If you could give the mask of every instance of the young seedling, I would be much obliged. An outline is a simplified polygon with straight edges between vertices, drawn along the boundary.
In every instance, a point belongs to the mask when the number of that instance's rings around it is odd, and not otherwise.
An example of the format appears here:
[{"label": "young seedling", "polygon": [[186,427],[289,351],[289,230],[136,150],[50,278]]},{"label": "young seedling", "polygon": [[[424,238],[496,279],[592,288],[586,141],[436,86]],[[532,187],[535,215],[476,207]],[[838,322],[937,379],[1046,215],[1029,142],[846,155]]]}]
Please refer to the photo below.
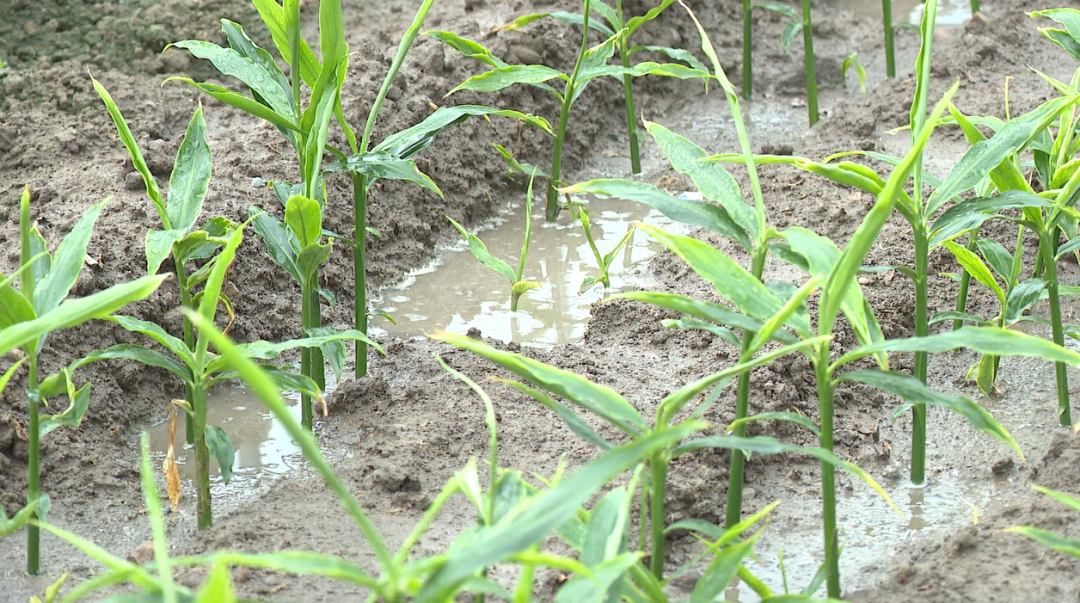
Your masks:
[{"label": "young seedling", "polygon": [[602,284],[605,289],[611,288],[609,272],[611,265],[618,254],[632,239],[635,230],[632,225],[626,233],[606,256],[601,254],[595,242],[591,232],[591,224],[587,210],[583,207],[579,207],[578,211],[588,244],[600,271],[600,277],[586,277],[583,281],[578,294],[583,294],[598,284]]},{"label": "young seedling", "polygon": [[[105,87],[91,76],[94,88],[102,99],[137,172],[141,175],[148,195],[160,220],[162,230],[148,229],[145,239],[145,251],[148,274],[156,274],[167,259],[172,258],[182,306],[192,308],[197,306],[195,289],[207,273],[201,272],[198,277],[189,273],[189,266],[198,261],[212,258],[236,226],[232,221],[219,217],[210,219],[199,229],[194,228],[200,217],[211,174],[211,153],[205,138],[206,126],[201,105],[192,116],[176,156],[169,183],[167,200],[162,194],[123,115]],[[183,319],[183,340],[190,349],[194,347],[194,333],[189,320]],[[188,444],[192,444],[194,431],[189,421],[187,426]],[[231,303],[226,295],[223,300],[231,315]],[[185,397],[190,401],[194,393],[188,390]]]},{"label": "young seedling", "polygon": [[586,12],[591,10],[602,17],[603,22],[582,14],[559,11],[524,15],[498,30],[510,30],[522,27],[545,17],[551,17],[567,23],[593,29],[605,36],[610,37],[626,29],[625,33],[618,39],[616,47],[623,71],[621,77],[623,86],[632,173],[637,174],[641,173],[637,118],[633,96],[633,77],[631,59],[634,53],[645,51],[659,53],[681,62],[700,72],[706,72],[705,66],[686,50],[659,46],[629,46],[629,38],[637,29],[660,16],[660,14],[677,0],[663,0],[644,15],[627,20],[623,13],[623,0],[616,0],[614,9],[602,0],[591,0],[586,5]]},{"label": "young seedling", "polygon": [[510,310],[516,313],[521,296],[533,289],[541,287],[540,282],[524,280],[526,260],[531,238],[533,185],[535,175],[529,182],[526,197],[526,206],[525,211],[526,221],[524,238],[516,272],[505,261],[491,255],[483,241],[466,229],[452,218],[447,218],[460,233],[467,243],[471,254],[485,266],[508,279],[511,283]]},{"label": "young seedling", "polygon": [[[222,427],[207,424],[208,396],[213,385],[238,378],[221,358],[209,352],[209,340],[203,331],[192,348],[154,323],[120,315],[109,318],[123,329],[148,337],[169,352],[171,356],[144,346],[128,344],[120,344],[90,355],[71,364],[67,370],[72,372],[91,362],[109,359],[126,359],[167,370],[180,379],[193,393],[192,400],[183,406],[194,427],[198,529],[203,530],[213,524],[210,487],[210,457],[218,463],[225,484],[231,480],[235,452],[229,437]],[[246,224],[242,224],[230,234],[226,244],[207,273],[198,308],[198,316],[213,322],[220,302],[220,293],[243,237]],[[327,345],[336,342],[363,339],[363,334],[357,331],[344,331],[277,343],[259,341],[239,346],[249,357],[270,361],[290,349],[299,348],[306,350],[322,347],[338,351],[337,366],[344,362],[344,348]],[[307,396],[321,399],[322,390],[315,380],[305,375],[296,375],[277,367],[265,367],[279,388],[298,391]],[[188,312],[189,319],[196,315]]]},{"label": "young seedling", "polygon": [[[551,94],[560,102],[559,124],[556,133],[547,191],[546,220],[553,223],[561,209],[558,200],[558,188],[563,185],[561,178],[563,148],[572,105],[581,95],[592,80],[607,76],[616,77],[625,83],[627,78],[655,75],[684,79],[707,78],[709,74],[695,61],[687,64],[644,62],[631,66],[608,65],[616,50],[625,46],[627,37],[671,3],[667,0],[644,16],[628,20],[623,28],[609,35],[610,28],[598,29],[608,36],[604,42],[590,48],[588,42],[590,27],[595,27],[590,17],[594,0],[584,0],[580,23],[583,27],[581,42],[573,71],[568,74],[543,65],[510,65],[478,43],[445,31],[431,31],[427,33],[468,57],[492,67],[489,71],[469,78],[452,90],[449,95],[464,89],[482,92],[493,92],[518,84],[531,85]],[[525,16],[505,27],[511,29],[546,15],[545,14]],[[605,5],[606,10],[598,9],[620,23],[618,15]],[[679,60],[691,59],[689,54],[675,50],[673,55]],[[552,80],[560,80],[564,83],[561,91],[549,84]],[[578,23],[572,16],[562,15],[563,20]],[[632,49],[628,48],[625,57],[626,63]],[[667,50],[657,48],[658,53]]]},{"label": "young seedling", "polygon": [[[42,381],[39,375],[40,359],[48,333],[76,326],[94,318],[103,318],[131,302],[143,299],[155,291],[167,277],[149,276],[113,287],[92,295],[72,300],[66,299],[82,268],[94,225],[109,199],[99,202],[87,210],[56,249],[50,253],[46,241],[30,217],[30,192],[27,186],[21,196],[19,218],[19,269],[9,276],[0,275],[0,357],[17,348],[23,357],[0,378],[0,390],[7,384],[17,369],[25,363],[28,369],[26,394],[29,408],[27,424],[28,450],[28,513],[43,518],[49,506],[40,489],[40,439],[56,428],[65,427],[78,428],[88,408],[90,400],[90,382],[76,389],[70,370],[65,370]],[[40,533],[35,526],[28,530],[27,573],[37,575],[40,568]],[[49,399],[67,395],[69,402],[67,409],[59,413],[41,416],[39,407]]]},{"label": "young seedling", "polygon": [[[807,99],[810,126],[815,125],[819,119],[816,78],[811,15],[810,0],[802,0],[801,9],[801,14],[791,7],[784,4],[770,2],[754,5],[785,16],[790,19],[783,29],[781,39],[782,50],[786,53],[795,37],[801,32],[803,36],[804,46],[804,64]],[[744,37],[746,27],[744,18]]]}]

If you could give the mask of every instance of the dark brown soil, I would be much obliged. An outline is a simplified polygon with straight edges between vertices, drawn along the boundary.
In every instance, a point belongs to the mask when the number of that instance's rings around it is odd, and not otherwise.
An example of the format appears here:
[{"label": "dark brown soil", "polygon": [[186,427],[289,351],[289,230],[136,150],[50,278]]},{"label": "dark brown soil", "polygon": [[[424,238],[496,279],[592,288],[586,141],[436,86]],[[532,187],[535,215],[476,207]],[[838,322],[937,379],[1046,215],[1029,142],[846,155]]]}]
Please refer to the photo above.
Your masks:
[{"label": "dark brown soil", "polygon": [[[217,40],[219,16],[243,22],[257,41],[266,42],[253,11],[242,0],[139,2],[114,6],[109,3],[13,2],[0,27],[0,54],[10,65],[0,76],[0,219],[0,269],[9,274],[17,259],[17,196],[27,182],[34,194],[34,216],[54,246],[91,203],[113,194],[90,246],[99,266],[86,268],[72,294],[82,295],[140,275],[145,230],[157,221],[142,190],[130,185],[132,169],[88,77],[87,68],[110,89],[164,186],[173,154],[197,100],[207,107],[214,172],[204,214],[240,218],[251,205],[278,206],[260,180],[297,178],[293,161],[275,130],[178,84],[157,85],[173,73],[212,77],[204,66],[164,44],[187,37]],[[945,412],[932,414],[930,461],[933,483],[964,483],[980,513],[977,527],[946,522],[862,559],[857,544],[846,552],[846,577],[855,601],[971,601],[1074,600],[1080,595],[1078,564],[1001,529],[1029,524],[1080,537],[1078,515],[1028,490],[1031,483],[1077,493],[1077,439],[1055,424],[1052,366],[1033,361],[1002,362],[1005,393],[996,400],[980,399],[1019,440],[1030,461],[996,476],[990,469],[1010,456],[1007,447],[980,437]],[[439,368],[432,352],[479,381],[499,371],[469,354],[425,341],[387,341],[389,357],[373,359],[373,375],[336,391],[322,436],[324,447],[341,452],[335,467],[392,544],[400,542],[447,479],[486,446],[483,406],[475,396]],[[779,48],[780,17],[761,13],[754,42],[758,99],[746,105],[755,149],[815,157],[856,148],[902,153],[907,138],[884,133],[907,122],[917,35],[902,30],[897,37],[900,78],[885,81],[877,23],[820,5],[814,19],[825,118],[810,131],[794,101],[801,93],[801,44],[783,55]],[[162,416],[180,389],[165,373],[114,362],[89,369],[82,377],[93,380],[92,410],[80,430],[58,430],[44,442],[43,487],[53,499],[52,520],[123,557],[149,538],[138,479],[134,433]],[[439,245],[455,239],[443,216],[478,225],[522,193],[487,143],[518,144],[516,124],[497,120],[465,123],[423,153],[420,167],[440,184],[446,199],[395,183],[378,185],[370,201],[370,224],[386,236],[369,241],[371,291],[429,260]],[[662,312],[630,301],[598,304],[583,343],[523,352],[621,391],[647,417],[667,392],[735,361],[733,349],[705,334],[664,330]],[[1027,66],[1067,79],[1076,65],[1041,36],[1024,12],[1051,6],[1042,0],[986,2],[988,19],[936,33],[932,97],[961,80],[955,104],[969,114],[1005,116],[1002,89],[1009,76],[1012,115],[1027,111],[1054,94]],[[299,470],[196,535],[191,500],[170,523],[170,537],[175,555],[229,548],[260,552],[291,547],[343,555],[374,571],[374,562],[350,520],[316,478]],[[420,120],[436,105],[479,102],[554,117],[554,102],[525,88],[493,96],[443,95],[478,66],[421,38],[382,112],[375,139]],[[889,422],[897,401],[860,386],[838,390],[837,454],[860,463],[883,481],[905,473],[910,435],[905,419]],[[551,474],[564,454],[575,467],[596,454],[548,412],[508,387],[485,385],[498,405],[501,466]],[[779,228],[800,224],[843,243],[873,200],[789,168],[771,168],[761,171],[770,217]],[[361,124],[411,14],[411,3],[345,2],[352,56],[344,97],[348,121]],[[765,538],[769,553],[817,533],[817,466],[804,458],[753,459],[748,470],[748,512],[784,500]],[[251,236],[230,277],[238,289],[236,339],[279,339],[299,334],[298,291]],[[601,80],[575,105],[566,165],[568,181],[628,173],[619,87]],[[717,152],[736,150],[725,101],[692,83],[644,81],[638,87],[640,112]],[[726,497],[727,455],[703,454],[682,458],[670,474],[669,519],[721,519]],[[804,359],[792,357],[754,372],[752,412],[794,410],[816,417],[813,371]],[[575,2],[448,0],[437,5],[427,25],[473,37],[524,12],[573,8]],[[17,381],[0,400],[0,501],[9,511],[22,506],[27,445],[18,437],[27,406]],[[547,22],[485,39],[499,56],[538,54],[546,64],[566,67],[578,44],[571,28]],[[902,276],[867,277],[863,288],[889,337],[913,334],[913,292]],[[240,587],[244,595],[289,601],[348,600],[357,594],[340,584],[253,572]],[[739,3],[729,0],[694,2],[733,80],[741,69]],[[52,371],[90,350],[134,339],[108,324],[94,324],[50,336],[42,370]],[[44,588],[22,578],[22,536],[0,541],[0,601],[24,601]],[[327,323],[343,326],[351,319],[351,263],[339,248],[323,274],[339,305],[326,313]],[[677,259],[664,253],[649,266],[660,288],[701,297],[716,295]],[[911,263],[910,229],[898,217],[886,227],[868,262],[882,265]],[[975,358],[967,353],[934,357],[930,377],[938,389],[978,397],[962,377]],[[643,33],[654,43],[697,49],[696,32],[675,6]],[[69,570],[69,585],[94,575],[97,566],[48,537],[43,564],[48,577]],[[441,551],[474,517],[467,503],[450,504],[418,553]],[[177,329],[175,292],[167,287],[128,312]],[[961,136],[945,127],[928,152],[928,168],[943,177],[963,148]],[[348,182],[331,177],[328,228],[344,233],[352,229]],[[645,144],[646,180],[677,191],[688,187],[651,144]],[[838,65],[856,50],[871,73],[868,95],[843,89]],[[956,286],[945,277],[932,279],[931,312],[950,309]],[[526,130],[521,143],[525,160],[546,164],[548,141]],[[808,438],[786,426],[769,424],[754,431],[805,444]],[[732,420],[730,392],[705,417],[719,427]],[[947,254],[936,253],[930,274],[956,270]],[[992,312],[994,298],[975,292],[972,310]],[[694,553],[692,541],[673,544],[673,563]],[[1075,265],[1062,276],[1069,285],[1080,281]],[[865,497],[867,509],[887,515],[887,508]],[[852,348],[855,338],[842,331],[838,346]],[[202,577],[190,572],[180,580],[194,586]],[[911,358],[896,358],[895,367],[910,368]],[[730,243],[705,237],[732,254]]]}]

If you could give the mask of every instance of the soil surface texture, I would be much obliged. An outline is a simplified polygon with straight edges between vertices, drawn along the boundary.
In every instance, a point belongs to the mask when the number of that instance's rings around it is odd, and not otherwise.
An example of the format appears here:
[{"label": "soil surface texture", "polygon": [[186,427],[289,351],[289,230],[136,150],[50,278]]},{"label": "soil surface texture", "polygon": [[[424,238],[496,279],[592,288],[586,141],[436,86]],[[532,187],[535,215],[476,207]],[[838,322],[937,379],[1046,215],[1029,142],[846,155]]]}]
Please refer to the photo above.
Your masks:
[{"label": "soil surface texture", "polygon": [[[245,220],[251,205],[281,211],[265,181],[299,179],[288,145],[275,129],[167,77],[181,75],[228,85],[206,64],[166,44],[188,38],[224,42],[218,19],[238,21],[259,45],[272,45],[252,6],[243,0],[109,1],[8,0],[0,30],[0,176],[0,271],[10,275],[18,260],[18,198],[29,184],[34,218],[53,247],[94,202],[111,195],[89,247],[91,257],[71,295],[84,295],[144,274],[144,235],[158,220],[87,73],[104,83],[126,117],[163,191],[184,129],[199,101],[205,108],[214,171],[203,215]],[[906,486],[911,426],[907,414],[891,420],[901,402],[862,385],[843,384],[837,391],[836,454],[858,463],[884,484],[905,513],[902,520],[863,485],[840,476],[845,600],[872,602],[1070,601],[1080,597],[1080,563],[1003,529],[1026,524],[1080,538],[1080,515],[1031,490],[1031,484],[1080,493],[1080,437],[1057,425],[1053,365],[1038,360],[1002,360],[1000,395],[988,399],[963,377],[978,357],[964,352],[931,357],[930,382],[937,390],[970,396],[991,411],[1021,444],[1027,462],[944,411],[930,411],[927,487]],[[328,399],[330,416],[320,424],[320,444],[392,547],[403,541],[445,482],[472,458],[486,456],[487,434],[482,401],[438,366],[434,354],[486,387],[499,413],[500,466],[550,476],[565,456],[572,471],[597,453],[534,400],[487,377],[509,375],[471,354],[429,340],[386,340],[387,357],[372,353],[370,376],[341,384]],[[918,34],[905,28],[896,32],[898,78],[886,80],[879,21],[822,0],[814,3],[814,32],[823,116],[815,128],[806,127],[801,41],[782,52],[783,16],[759,10],[754,37],[755,98],[743,103],[755,151],[819,158],[850,149],[903,154],[911,138],[887,132],[908,124]],[[42,488],[53,500],[49,520],[125,558],[151,538],[138,473],[137,434],[165,418],[169,402],[184,390],[167,372],[112,360],[82,369],[78,381],[93,381],[90,411],[79,430],[57,429],[43,441]],[[419,156],[418,166],[440,185],[442,198],[409,184],[380,181],[369,200],[369,224],[383,235],[368,241],[368,285],[372,295],[432,260],[439,249],[459,240],[446,216],[471,227],[483,225],[523,197],[524,181],[510,178],[491,142],[516,150],[522,162],[550,165],[550,139],[503,118],[473,119],[445,134]],[[707,333],[667,330],[660,322],[674,315],[624,298],[595,305],[584,341],[546,349],[489,341],[612,387],[649,418],[665,394],[737,361],[736,349]],[[1067,81],[1076,63],[1042,36],[1025,12],[1059,6],[1080,7],[1080,0],[983,0],[985,14],[935,32],[931,100],[960,80],[954,104],[968,115],[1006,116],[1005,87],[1013,116],[1057,95],[1031,68]],[[350,519],[317,477],[302,466],[252,492],[223,492],[212,529],[196,533],[192,490],[169,521],[170,552],[178,556],[228,549],[258,552],[293,549],[341,555],[374,572],[376,561]],[[747,466],[745,513],[781,501],[761,542],[754,570],[778,590],[777,552],[783,549],[793,590],[801,589],[821,561],[819,465],[808,456],[754,457]],[[542,91],[520,86],[492,95],[447,92],[482,66],[421,35],[381,110],[374,141],[421,120],[437,105],[486,104],[557,119],[558,105]],[[511,32],[491,29],[525,13],[578,9],[571,0],[442,0],[425,25],[480,40],[506,60],[570,69],[580,40],[576,28],[548,19]],[[299,290],[251,233],[229,277],[236,319],[230,334],[238,341],[286,339],[300,334]],[[845,244],[875,199],[789,167],[763,166],[760,175],[770,218],[779,229],[798,224]],[[345,117],[361,126],[417,3],[343,1],[351,57],[343,97]],[[573,108],[564,165],[566,182],[630,175],[621,86],[611,78],[594,82]],[[697,82],[642,79],[635,85],[638,112],[717,153],[739,150],[724,95]],[[679,458],[669,472],[668,519],[724,520],[729,456],[708,451]],[[101,568],[55,538],[43,536],[42,578],[24,577],[25,536],[0,539],[0,601],[25,602],[67,570],[69,586],[93,577]],[[25,375],[21,372],[0,400],[0,503],[10,513],[24,505],[27,465]],[[781,411],[817,416],[814,372],[805,357],[791,356],[752,373],[751,413]],[[235,576],[241,596],[281,601],[355,601],[364,591],[338,582],[247,571]],[[914,335],[914,287],[899,273],[861,276],[860,282],[887,338]],[[97,322],[49,336],[40,369],[47,375],[92,350],[137,339],[111,323]],[[741,3],[734,0],[691,0],[733,82],[741,72]],[[351,255],[339,244],[323,271],[323,286],[336,294],[336,306],[323,308],[326,324],[344,328],[352,321]],[[719,296],[676,257],[662,252],[646,268],[657,289],[711,300]],[[677,3],[638,34],[642,43],[699,50],[697,31]],[[468,502],[456,498],[440,516],[416,552],[442,552],[476,517]],[[895,214],[866,261],[874,265],[912,265],[911,228]],[[168,282],[156,295],[124,311],[179,333],[179,294]],[[643,180],[675,193],[694,189],[689,179],[672,170],[654,143],[643,141]],[[352,231],[351,182],[338,173],[328,177],[327,230]],[[958,128],[942,127],[927,152],[927,170],[943,177],[967,147]],[[931,256],[930,313],[951,310],[957,285],[941,273],[959,271],[947,251]],[[749,432],[810,444],[811,436],[787,424],[763,421]],[[733,387],[705,416],[716,434],[735,417]],[[681,565],[701,551],[693,538],[675,533],[668,563]],[[973,285],[969,312],[996,315],[996,297]],[[856,51],[868,71],[867,92],[840,65]],[[318,2],[302,2],[308,38],[317,36]],[[748,263],[734,244],[704,232],[693,234]],[[538,599],[549,600],[561,577],[544,573]],[[1080,268],[1065,263],[1061,282],[1080,286]],[[775,260],[767,269],[769,279],[795,277]],[[837,349],[855,348],[853,333],[840,329]],[[196,587],[206,575],[184,570],[179,582]],[[675,581],[672,593],[687,599],[693,582]],[[749,200],[746,170],[730,167]],[[910,371],[913,358],[899,354],[892,367]],[[626,1],[627,13],[644,13],[644,1]],[[330,143],[344,148],[344,136],[335,131]],[[590,419],[601,435],[618,436]],[[1076,307],[1065,302],[1068,323]]]}]

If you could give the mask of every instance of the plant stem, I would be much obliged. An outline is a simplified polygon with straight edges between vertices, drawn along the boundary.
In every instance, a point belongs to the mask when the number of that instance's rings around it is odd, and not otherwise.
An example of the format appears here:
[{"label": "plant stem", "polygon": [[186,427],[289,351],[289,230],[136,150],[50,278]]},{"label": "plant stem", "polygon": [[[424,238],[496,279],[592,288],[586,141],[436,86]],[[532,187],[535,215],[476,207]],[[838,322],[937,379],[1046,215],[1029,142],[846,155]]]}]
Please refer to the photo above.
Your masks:
[{"label": "plant stem", "polygon": [[[840,588],[838,534],[836,515],[835,469],[832,464],[822,461],[821,466],[822,475],[823,523],[827,579],[827,591],[829,599],[840,599]],[[819,440],[821,448],[833,452],[834,388],[831,375],[829,371],[829,346],[824,344],[819,347],[815,368],[817,383],[821,432]]]},{"label": "plant stem", "polygon": [[[301,297],[302,295],[302,330],[306,332],[310,326],[312,313],[311,304],[310,286],[306,285],[302,287]],[[301,395],[301,425],[306,431],[311,431],[313,427],[312,414],[312,406],[311,397],[305,394]],[[301,370],[301,374],[312,379],[312,348],[302,348]]]},{"label": "plant stem", "polygon": [[293,0],[292,2],[286,1],[283,5],[291,9],[291,14],[285,16],[288,28],[287,33],[291,57],[290,72],[291,87],[296,114],[295,119],[298,124],[302,115],[301,94],[300,90],[302,81],[300,49],[301,45],[299,17],[299,0]]},{"label": "plant stem", "polygon": [[[36,353],[29,354],[28,397],[29,406],[28,435],[28,490],[27,503],[32,502],[40,496],[40,454],[39,431],[39,389],[37,359]],[[32,525],[27,527],[27,573],[34,576],[39,575],[40,565],[40,532],[38,527]],[[35,511],[34,518],[38,517]]]},{"label": "plant stem", "polygon": [[752,0],[743,0],[743,54],[742,77],[742,97],[748,100],[752,98],[753,80],[752,55],[752,11],[753,7]]},{"label": "plant stem", "polygon": [[[740,450],[732,450],[725,526],[729,529],[733,527],[741,521],[743,486],[746,457]],[[750,384],[750,372],[746,371],[740,374],[737,381],[736,420],[748,417],[748,407]],[[767,248],[762,244],[754,254],[752,269],[753,276],[760,281],[763,272],[766,256]],[[744,331],[741,351],[744,356],[754,337],[754,332]],[[734,431],[732,435],[745,438],[746,430],[745,424],[740,424]],[[741,356],[740,363],[749,359]]]},{"label": "plant stem", "polygon": [[[960,287],[957,300],[956,311],[962,313],[966,312],[966,307],[970,284],[971,276],[965,269],[961,276]],[[969,235],[969,239],[967,248],[970,252],[976,250],[979,229],[975,228]],[[953,321],[953,331],[957,330],[963,327],[964,320],[957,319]]]},{"label": "plant stem", "polygon": [[[187,280],[186,263],[178,262],[174,246],[173,258],[182,307],[194,309],[191,303],[190,289]],[[195,340],[193,326],[185,314],[183,318],[183,333],[184,343],[190,351],[195,349]],[[194,426],[192,417],[189,413],[185,413],[185,439],[188,445],[194,444]],[[193,405],[193,391],[190,383],[185,383],[185,399]]]},{"label": "plant stem", "polygon": [[[915,252],[915,337],[925,337],[928,332],[928,266],[929,246],[928,235],[925,224],[920,219],[913,229]],[[926,423],[927,413],[925,404],[913,404],[912,409],[913,422],[912,427],[911,480],[913,484],[919,485],[925,481],[925,465]],[[926,352],[915,353],[914,376],[925,384],[927,379],[928,356]]]},{"label": "plant stem", "polygon": [[[632,174],[641,174],[640,157],[640,152],[637,135],[636,111],[634,106],[632,78],[629,74],[623,74],[623,83],[627,121],[627,129],[630,147]],[[618,41],[618,48],[623,69],[627,69],[631,67],[629,54],[625,37]],[[617,17],[620,23],[625,24],[622,6],[622,0],[617,0],[616,5]]]},{"label": "plant stem", "polygon": [[886,59],[886,65],[887,77],[892,78],[896,77],[895,57],[894,48],[894,32],[891,0],[882,0],[884,28],[884,39]]},{"label": "plant stem", "polygon": [[[1040,234],[1040,254],[1044,259],[1043,263],[1045,271],[1049,296],[1053,341],[1060,346],[1064,346],[1064,339],[1059,296],[1059,289],[1055,256],[1057,252],[1057,229],[1049,225]],[[1057,362],[1056,367],[1056,379],[1059,407],[1059,420],[1061,425],[1068,426],[1072,425],[1067,373],[1065,363]]]},{"label": "plant stem", "polygon": [[[318,386],[321,392],[324,392],[326,388],[325,375],[325,366],[324,355],[320,347],[310,348],[311,354],[311,377]],[[316,281],[312,286],[309,295],[310,313],[308,329],[316,329],[322,327],[321,316],[321,299],[318,289],[317,272],[315,276]],[[308,336],[305,331],[304,336]]]},{"label": "plant stem", "polygon": [[980,1],[981,0],[971,0],[971,7],[972,13],[981,12]]},{"label": "plant stem", "polygon": [[802,0],[803,25],[802,26],[804,42],[807,101],[810,127],[815,125],[819,119],[813,41],[811,17],[810,0]]},{"label": "plant stem", "polygon": [[[354,272],[354,316],[355,328],[366,335],[368,331],[368,320],[366,294],[366,251],[367,207],[367,177],[354,173],[352,177],[354,196],[354,244],[353,248]],[[355,378],[359,379],[366,376],[368,368],[367,363],[368,344],[357,340],[355,350]]]},{"label": "plant stem", "polygon": [[650,570],[656,578],[662,580],[664,571],[666,538],[664,533],[665,525],[665,512],[664,497],[666,486],[666,479],[668,460],[666,451],[661,451],[654,454],[650,461],[651,477],[650,512],[651,542],[652,546],[650,564]]},{"label": "plant stem", "polygon": [[205,437],[207,415],[208,393],[205,382],[199,380],[192,389],[194,394],[192,404],[194,412],[196,469],[197,513],[197,526],[200,531],[209,528],[212,524],[212,515],[209,479],[210,465],[209,453]]},{"label": "plant stem", "polygon": [[583,7],[583,26],[581,43],[575,64],[574,70],[564,89],[557,134],[553,154],[552,167],[548,184],[546,214],[546,221],[550,223],[555,221],[559,213],[557,188],[560,182],[562,156],[567,124],[572,103],[574,99],[577,80],[588,44],[590,0],[585,0]]}]

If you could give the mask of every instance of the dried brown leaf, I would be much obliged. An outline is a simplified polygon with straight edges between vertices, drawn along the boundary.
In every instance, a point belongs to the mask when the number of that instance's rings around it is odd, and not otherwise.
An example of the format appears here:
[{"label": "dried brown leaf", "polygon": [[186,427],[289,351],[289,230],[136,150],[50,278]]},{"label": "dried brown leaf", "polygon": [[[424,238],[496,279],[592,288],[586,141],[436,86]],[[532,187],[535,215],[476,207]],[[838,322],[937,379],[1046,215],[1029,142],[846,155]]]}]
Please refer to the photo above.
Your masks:
[{"label": "dried brown leaf", "polygon": [[168,427],[169,435],[169,444],[163,464],[163,470],[166,480],[166,488],[168,497],[172,505],[172,513],[177,512],[181,496],[181,479],[175,459],[174,445],[177,422],[177,406],[183,407],[187,405],[185,401],[174,400],[170,406],[170,414]]}]

